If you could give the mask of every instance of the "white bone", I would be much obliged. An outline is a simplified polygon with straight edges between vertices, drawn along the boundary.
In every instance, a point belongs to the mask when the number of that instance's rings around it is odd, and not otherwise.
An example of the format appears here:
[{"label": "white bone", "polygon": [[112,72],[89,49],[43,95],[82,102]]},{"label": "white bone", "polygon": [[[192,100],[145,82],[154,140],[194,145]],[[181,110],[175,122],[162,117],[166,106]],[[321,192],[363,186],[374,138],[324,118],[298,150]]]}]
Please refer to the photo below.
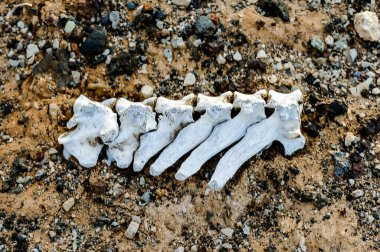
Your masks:
[{"label": "white bone", "polygon": [[192,104],[196,95],[191,94],[184,97],[180,100],[172,100],[162,97],[158,97],[156,104],[155,111],[160,114],[158,122],[157,130],[145,134],[140,137],[140,145],[134,156],[133,168],[135,172],[141,171],[147,162],[160,151],[174,140],[179,130],[186,126],[190,123],[194,122],[192,115],[193,109]]},{"label": "white bone", "polygon": [[[76,100],[73,107],[74,115],[67,123],[67,127],[70,129],[76,126],[76,130],[60,135],[58,139],[59,143],[64,145],[64,155],[66,159],[69,159],[71,155],[75,157],[83,167],[89,168],[95,166],[104,143],[108,143],[112,141],[117,137],[119,130],[117,119],[117,115],[107,106],[112,106],[116,99],[107,100],[102,103],[95,102],[90,100],[81,94]],[[98,140],[99,137],[103,143]]]},{"label": "white bone", "polygon": [[209,137],[193,151],[189,157],[183,162],[179,170],[175,176],[177,180],[184,180],[198,171],[204,163],[218,153],[239,140],[244,136],[248,127],[262,120],[266,119],[265,110],[265,102],[262,96],[266,96],[267,92],[265,90],[261,90],[251,95],[247,95],[237,92],[234,93],[234,102],[233,104],[234,108],[241,108],[240,112],[234,118],[216,126]]},{"label": "white bone", "polygon": [[165,148],[154,163],[150,166],[150,175],[157,176],[159,175],[184,155],[204,141],[211,133],[214,126],[230,119],[231,115],[232,104],[227,102],[232,95],[232,92],[227,92],[217,97],[209,97],[202,94],[198,95],[197,104],[194,110],[199,112],[204,111],[206,112],[195,122],[190,124],[181,130],[173,142]]},{"label": "white bone", "polygon": [[152,97],[142,102],[132,102],[123,98],[119,99],[116,105],[116,110],[119,116],[120,124],[120,132],[116,139],[108,145],[107,154],[108,159],[106,163],[111,164],[114,160],[119,168],[127,168],[132,161],[134,152],[138,148],[140,135],[156,129],[157,124],[155,120],[155,114],[149,105],[153,105],[156,98]]},{"label": "white bone", "polygon": [[300,126],[301,122],[300,115],[302,111],[302,94],[300,89],[289,94],[283,94],[272,91],[269,92],[269,100],[267,107],[275,109],[274,113],[268,118],[260,122],[249,127],[243,139],[234,146],[221,158],[209,183],[209,187],[214,190],[220,190],[225,184],[248,159],[257,154],[271,145],[273,141],[280,141],[284,147],[285,155],[290,155],[297,150],[302,149],[305,143],[305,139],[300,131]]}]

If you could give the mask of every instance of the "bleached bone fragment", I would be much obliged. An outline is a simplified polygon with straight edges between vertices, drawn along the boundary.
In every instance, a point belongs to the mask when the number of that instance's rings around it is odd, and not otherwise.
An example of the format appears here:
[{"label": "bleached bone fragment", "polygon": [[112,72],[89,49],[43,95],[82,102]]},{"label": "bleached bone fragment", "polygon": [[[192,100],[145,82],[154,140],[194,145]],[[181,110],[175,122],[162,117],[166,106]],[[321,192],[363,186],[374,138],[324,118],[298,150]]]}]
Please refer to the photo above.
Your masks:
[{"label": "bleached bone fragment", "polygon": [[157,130],[145,134],[140,137],[140,145],[134,156],[133,168],[135,172],[141,171],[147,162],[160,151],[174,140],[179,130],[186,126],[190,123],[194,122],[192,115],[193,111],[193,107],[191,106],[195,98],[195,94],[191,94],[184,97],[180,100],[172,100],[162,97],[158,97],[156,104],[155,111],[161,115],[159,116]]},{"label": "bleached bone fragment", "polygon": [[232,92],[227,92],[217,97],[209,97],[202,94],[198,95],[197,104],[194,110],[199,112],[206,111],[196,122],[190,124],[181,130],[173,142],[165,148],[154,163],[150,166],[150,175],[157,176],[159,175],[184,155],[193,149],[205,140],[211,134],[213,127],[227,120],[231,119],[231,114],[232,104],[228,102],[230,97],[232,96]]},{"label": "bleached bone fragment", "polygon": [[[95,166],[104,143],[109,143],[115,139],[119,132],[119,127],[117,121],[117,115],[109,108],[117,99],[110,99],[101,103],[92,101],[82,95],[75,100],[73,108],[74,115],[67,123],[67,127],[70,129],[76,126],[75,130],[59,135],[58,142],[64,145],[64,149],[63,153],[65,158],[69,159],[71,155],[75,157],[82,166],[88,168]],[[102,142],[98,140],[100,138]]]},{"label": "bleached bone fragment", "polygon": [[134,153],[139,146],[139,139],[140,135],[156,129],[157,124],[155,120],[155,113],[151,110],[156,98],[152,97],[142,102],[132,102],[122,98],[117,101],[116,110],[119,116],[120,126],[120,132],[116,139],[108,145],[107,154],[108,159],[107,161],[109,165],[114,161],[116,161],[116,165],[120,168],[126,168],[131,164]]},{"label": "bleached bone fragment", "polygon": [[268,93],[264,90],[261,90],[251,95],[247,95],[237,92],[234,93],[234,98],[233,107],[241,109],[239,113],[232,119],[218,125],[214,128],[210,136],[202,143],[198,147],[192,151],[191,155],[183,162],[179,170],[175,176],[177,180],[184,180],[198,171],[204,163],[218,153],[239,140],[244,136],[248,127],[262,120],[266,119],[265,110],[265,100],[262,98]]},{"label": "bleached bone fragment", "polygon": [[220,190],[225,184],[248,159],[257,154],[271,145],[273,141],[279,141],[284,147],[285,155],[289,156],[294,152],[304,147],[305,139],[300,131],[300,126],[301,122],[300,115],[302,111],[302,94],[300,89],[289,94],[283,94],[272,91],[269,92],[269,100],[267,107],[275,109],[274,113],[268,118],[260,122],[249,127],[244,137],[223,156],[219,162],[213,175],[209,183],[209,188],[216,190]]}]

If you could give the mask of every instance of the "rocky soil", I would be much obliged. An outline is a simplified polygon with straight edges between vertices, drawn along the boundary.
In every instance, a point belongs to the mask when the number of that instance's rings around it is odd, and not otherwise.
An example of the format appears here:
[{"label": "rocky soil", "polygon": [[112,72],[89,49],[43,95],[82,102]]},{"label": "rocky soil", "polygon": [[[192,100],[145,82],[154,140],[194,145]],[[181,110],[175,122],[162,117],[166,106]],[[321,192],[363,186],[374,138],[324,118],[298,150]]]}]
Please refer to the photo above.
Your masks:
[{"label": "rocky soil", "polygon": [[[122,1],[118,0],[24,0],[1,0],[0,8],[0,251],[284,251],[380,251],[380,60],[379,0],[368,0],[284,0],[173,0],[169,1],[151,0]],[[159,177],[151,177],[147,168],[140,173],[107,165],[100,161],[94,169],[81,168],[75,159],[65,161],[57,137],[67,130],[66,123],[71,117],[73,102],[81,93],[98,102],[113,97],[124,97],[136,101],[152,96],[179,98],[192,92],[217,95],[228,90],[252,93],[262,88],[271,89],[286,93],[299,88],[304,93],[303,132],[307,141],[305,147],[290,158],[284,156],[282,146],[277,143],[245,164],[220,193],[208,190],[207,183],[222,153],[207,163],[202,170],[185,182],[177,182],[174,177],[178,164]],[[104,160],[104,151],[99,160]]]}]

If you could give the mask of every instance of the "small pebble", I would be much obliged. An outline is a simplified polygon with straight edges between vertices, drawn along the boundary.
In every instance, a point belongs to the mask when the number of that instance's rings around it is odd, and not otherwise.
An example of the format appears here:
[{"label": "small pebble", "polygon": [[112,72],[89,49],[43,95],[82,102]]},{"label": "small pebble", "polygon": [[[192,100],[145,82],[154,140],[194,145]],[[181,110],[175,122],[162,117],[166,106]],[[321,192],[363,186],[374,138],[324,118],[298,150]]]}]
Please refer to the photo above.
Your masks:
[{"label": "small pebble", "polygon": [[28,44],[26,53],[26,57],[29,58],[33,57],[35,55],[39,52],[39,49],[37,45],[33,44]]},{"label": "small pebble", "polygon": [[192,73],[188,73],[185,78],[183,85],[184,86],[190,86],[195,84],[196,80],[196,78],[194,74]]},{"label": "small pebble", "polygon": [[164,50],[164,55],[166,59],[170,61],[172,59],[173,53],[172,55],[172,50],[171,50],[167,48],[167,49]]},{"label": "small pebble", "polygon": [[257,54],[256,58],[257,57],[259,59],[268,58],[268,57],[265,51],[264,50],[260,50]]},{"label": "small pebble", "polygon": [[220,232],[229,238],[231,238],[234,232],[234,230],[230,228],[225,228],[221,230],[222,231]]},{"label": "small pebble", "polygon": [[129,225],[125,233],[125,236],[129,239],[133,239],[137,233],[140,225],[139,223],[132,221]]},{"label": "small pebble", "polygon": [[363,196],[364,194],[364,192],[362,190],[358,189],[352,192],[352,196],[355,198],[359,198]]},{"label": "small pebble", "polygon": [[221,55],[219,54],[216,59],[218,64],[222,64],[221,65],[226,63],[226,59]]},{"label": "small pebble", "polygon": [[179,6],[188,7],[190,4],[192,0],[172,0],[172,3],[175,5]]},{"label": "small pebble", "polygon": [[321,38],[319,37],[313,37],[311,40],[311,46],[317,49],[318,51],[323,52],[325,47],[323,42]]},{"label": "small pebble", "polygon": [[134,10],[136,6],[133,2],[128,2],[127,6],[129,10]]},{"label": "small pebble", "polygon": [[357,33],[363,40],[375,42],[380,40],[380,27],[379,20],[376,13],[374,12],[369,11],[365,11],[363,12],[357,13],[354,18],[354,26]]},{"label": "small pebble", "polygon": [[66,24],[64,29],[65,33],[71,33],[74,29],[76,25],[74,21],[69,20]]},{"label": "small pebble", "polygon": [[75,203],[75,199],[72,197],[69,198],[69,199],[65,201],[62,205],[63,209],[67,212],[73,207]]},{"label": "small pebble", "polygon": [[142,95],[144,98],[148,98],[153,96],[153,91],[154,91],[153,87],[152,87],[148,85],[144,85],[141,89],[140,91]]},{"label": "small pebble", "polygon": [[241,61],[242,60],[242,56],[241,55],[237,50],[233,56],[233,59],[236,61]]}]

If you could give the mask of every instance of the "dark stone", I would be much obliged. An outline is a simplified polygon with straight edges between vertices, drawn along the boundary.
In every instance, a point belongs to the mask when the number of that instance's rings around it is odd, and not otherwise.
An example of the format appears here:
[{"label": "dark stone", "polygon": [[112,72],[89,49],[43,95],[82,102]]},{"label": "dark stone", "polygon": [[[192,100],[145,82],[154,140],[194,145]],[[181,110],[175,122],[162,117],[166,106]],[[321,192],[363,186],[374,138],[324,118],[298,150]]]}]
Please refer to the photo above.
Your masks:
[{"label": "dark stone", "polygon": [[305,79],[306,82],[310,85],[314,85],[315,80],[316,82],[316,78],[314,78],[312,74],[308,74],[308,75]]},{"label": "dark stone", "polygon": [[132,75],[134,72],[138,67],[138,61],[130,54],[124,52],[111,59],[110,63],[107,67],[107,71],[108,75],[115,76],[121,75],[123,74]]},{"label": "dark stone", "polygon": [[240,21],[237,19],[233,19],[232,21],[231,19],[231,24],[234,26],[238,26]]},{"label": "dark stone", "polygon": [[314,201],[314,197],[313,193],[312,193],[308,191],[296,191],[295,194],[296,199],[297,199],[301,202],[312,202]]},{"label": "dark stone", "polygon": [[220,52],[223,50],[224,45],[216,42],[213,42],[209,43],[204,43],[199,46],[200,49],[208,56],[215,56]]},{"label": "dark stone", "polygon": [[297,175],[301,172],[300,171],[297,167],[293,166],[292,166],[288,168],[291,173],[296,176]]},{"label": "dark stone", "polygon": [[257,20],[255,23],[258,30],[259,30],[265,26],[265,22],[262,20]]},{"label": "dark stone", "polygon": [[193,93],[196,94],[202,93],[202,89],[201,86],[195,86]]},{"label": "dark stone", "polygon": [[17,158],[13,161],[12,168],[12,175],[13,173],[16,177],[20,172],[27,172],[29,167],[28,166],[26,163],[26,159],[22,158]]},{"label": "dark stone", "polygon": [[3,117],[4,117],[9,114],[13,112],[14,108],[13,104],[11,100],[3,100],[2,102],[1,100],[0,107],[0,116]]},{"label": "dark stone", "polygon": [[194,33],[200,36],[210,37],[211,36],[215,34],[216,28],[215,24],[213,22],[210,17],[206,16],[201,16],[197,18],[197,19],[194,26]]},{"label": "dark stone", "polygon": [[147,27],[151,29],[156,27],[155,22],[155,17],[148,13],[141,13],[136,15],[133,22],[136,29],[139,29]]},{"label": "dark stone", "polygon": [[358,162],[362,161],[362,155],[361,157],[360,152],[357,151],[353,152],[350,156],[350,161],[353,163],[360,163]]},{"label": "dark stone", "polygon": [[247,67],[250,69],[259,71],[265,73],[266,71],[266,67],[267,67],[265,63],[260,60],[253,59],[255,60],[252,60],[247,63]]},{"label": "dark stone", "polygon": [[309,96],[309,99],[308,100],[311,105],[315,105],[316,103],[320,102],[319,98],[317,97],[315,93],[311,93]]},{"label": "dark stone", "polygon": [[331,119],[332,119],[337,116],[343,115],[347,113],[347,105],[340,101],[336,100],[330,103],[322,103],[317,105],[316,108],[317,113],[324,115],[325,115]]},{"label": "dark stone", "polygon": [[366,168],[365,162],[364,161],[360,161],[360,162],[352,164],[352,168],[351,170],[353,178],[354,178],[364,175]]},{"label": "dark stone", "polygon": [[323,194],[319,194],[316,198],[314,202],[314,204],[319,210],[321,209],[328,204],[328,198]]},{"label": "dark stone", "polygon": [[344,153],[343,153],[339,151],[334,156],[334,172],[335,176],[340,177],[342,176],[351,170],[351,164],[349,160],[345,158]]},{"label": "dark stone", "polygon": [[86,56],[95,56],[99,54],[103,53],[106,48],[107,37],[107,33],[105,29],[104,28],[100,28],[96,27],[98,28],[93,29],[91,33],[86,40],[82,44],[80,48],[82,54]]},{"label": "dark stone", "polygon": [[15,251],[22,252],[26,252],[28,251],[28,247],[29,243],[27,236],[23,234],[19,234],[13,233],[11,239],[16,242],[15,249]]},{"label": "dark stone", "polygon": [[319,132],[318,127],[315,123],[311,122],[307,122],[307,123],[303,125],[303,129],[307,134],[308,135],[314,138],[315,138],[319,136]]},{"label": "dark stone", "polygon": [[265,13],[267,16],[274,17],[280,17],[283,21],[288,22],[289,22],[289,14],[288,9],[285,3],[281,0],[260,0],[257,4],[257,6],[261,8]]},{"label": "dark stone", "polygon": [[242,46],[247,43],[248,43],[248,39],[247,39],[246,35],[242,34],[244,33],[238,32],[235,36],[235,40],[234,45],[238,46]]},{"label": "dark stone", "polygon": [[366,121],[362,127],[360,128],[359,133],[362,135],[360,136],[367,137],[372,136],[378,134],[380,130],[380,116],[376,117],[378,118],[372,118]]},{"label": "dark stone", "polygon": [[56,190],[61,193],[62,193],[65,187],[64,182],[61,180],[59,180],[56,185]]},{"label": "dark stone", "polygon": [[58,49],[51,54],[46,54],[39,63],[34,66],[32,73],[36,75],[48,73],[52,73],[53,80],[57,82],[59,87],[67,86],[71,82],[72,78],[70,74],[69,61],[70,56],[66,51],[62,49]]},{"label": "dark stone", "polygon": [[71,160],[67,160],[65,161],[66,167],[68,170],[75,170],[77,169],[77,165],[73,162]]}]

